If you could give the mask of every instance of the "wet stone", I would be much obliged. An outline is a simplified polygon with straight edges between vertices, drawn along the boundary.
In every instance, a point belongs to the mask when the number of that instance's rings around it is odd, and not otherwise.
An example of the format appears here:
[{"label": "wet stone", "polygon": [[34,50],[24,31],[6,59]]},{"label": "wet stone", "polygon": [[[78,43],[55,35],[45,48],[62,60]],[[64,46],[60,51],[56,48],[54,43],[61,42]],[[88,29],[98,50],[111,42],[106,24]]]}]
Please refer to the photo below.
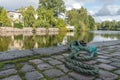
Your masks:
[{"label": "wet stone", "polygon": [[29,62],[36,64],[37,64],[43,63],[43,61],[39,59],[35,59],[33,60],[29,60]]},{"label": "wet stone", "polygon": [[117,68],[107,64],[99,64],[98,67],[103,69],[111,71],[112,70],[116,69]]},{"label": "wet stone", "polygon": [[77,80],[93,80],[94,78],[94,76],[83,75],[79,73],[72,72],[68,74]]},{"label": "wet stone", "polygon": [[63,76],[59,78],[55,78],[54,80],[75,80],[69,76]]},{"label": "wet stone", "polygon": [[115,58],[120,60],[120,53],[118,57],[118,55],[116,56],[115,57]]},{"label": "wet stone", "polygon": [[15,65],[13,64],[5,64],[2,68],[1,70],[5,70],[13,68],[15,68]]},{"label": "wet stone", "polygon": [[3,80],[23,80],[19,77],[21,76],[15,75],[13,76],[12,76],[2,79]]},{"label": "wet stone", "polygon": [[66,65],[60,65],[56,67],[60,68],[63,72],[68,72],[70,70],[64,66]]},{"label": "wet stone", "polygon": [[65,57],[70,55],[67,53],[66,53],[62,55],[65,56]]},{"label": "wet stone", "polygon": [[48,80],[44,78],[41,78],[43,79],[39,79],[42,80]]},{"label": "wet stone", "polygon": [[111,65],[116,67],[120,68],[120,62],[112,62]]},{"label": "wet stone", "polygon": [[52,58],[40,58],[43,60],[47,61],[54,60]]},{"label": "wet stone", "polygon": [[10,70],[0,71],[0,76],[7,76],[12,74],[16,74],[18,72],[14,69],[8,69]]},{"label": "wet stone", "polygon": [[63,63],[57,60],[52,60],[48,62],[52,65],[56,65],[61,64]]},{"label": "wet stone", "polygon": [[62,71],[55,69],[49,69],[51,70],[47,70],[43,72],[48,78],[51,78],[60,76],[64,74]]},{"label": "wet stone", "polygon": [[103,80],[98,78],[96,79],[94,80]]},{"label": "wet stone", "polygon": [[98,62],[106,63],[110,63],[112,61],[108,60],[102,59],[97,59]]},{"label": "wet stone", "polygon": [[37,71],[32,71],[34,72],[27,72],[25,75],[26,79],[29,80],[39,80],[44,77],[43,76],[42,74],[41,74]]},{"label": "wet stone", "polygon": [[28,64],[25,64],[21,69],[22,72],[30,72],[34,70],[35,70],[34,67]]},{"label": "wet stone", "polygon": [[102,55],[110,58],[114,57],[112,56],[114,55],[110,54],[110,51],[109,54],[106,54]]},{"label": "wet stone", "polygon": [[41,63],[43,64],[39,64],[38,67],[37,65],[38,69],[43,70],[49,69],[53,67],[51,66],[50,65],[46,63]]},{"label": "wet stone", "polygon": [[59,61],[64,62],[65,62],[65,59],[64,58]]},{"label": "wet stone", "polygon": [[110,52],[108,51],[103,50],[105,51],[100,51],[101,54],[105,54]]},{"label": "wet stone", "polygon": [[118,61],[116,62],[120,61],[119,59],[114,58],[110,58],[111,61],[115,62]]},{"label": "wet stone", "polygon": [[100,70],[99,73],[99,77],[104,80],[114,80],[118,78],[118,75],[112,73],[107,71]]},{"label": "wet stone", "polygon": [[34,49],[33,48],[34,54],[56,54],[64,52],[68,50],[69,49],[65,46],[59,46],[55,47],[43,48]]},{"label": "wet stone", "polygon": [[117,70],[113,72],[117,73],[116,74],[120,75],[120,70]]},{"label": "wet stone", "polygon": [[99,51],[96,53],[99,54],[99,55],[104,53],[101,52]]},{"label": "wet stone", "polygon": [[64,56],[58,55],[56,56],[51,56],[54,58],[59,60],[64,58]]}]

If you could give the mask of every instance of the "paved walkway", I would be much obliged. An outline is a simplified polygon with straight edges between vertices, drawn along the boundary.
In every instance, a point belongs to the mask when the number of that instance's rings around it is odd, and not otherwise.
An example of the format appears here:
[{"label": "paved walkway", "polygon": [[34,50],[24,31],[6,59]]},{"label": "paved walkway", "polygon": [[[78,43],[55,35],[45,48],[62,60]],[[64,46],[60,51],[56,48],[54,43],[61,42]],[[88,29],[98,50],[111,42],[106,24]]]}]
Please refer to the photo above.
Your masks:
[{"label": "paved walkway", "polygon": [[[50,57],[39,58],[31,60],[24,62],[22,62],[14,64],[7,64],[2,67],[0,73],[0,80],[120,80],[120,43],[114,42],[118,44],[112,44],[112,41],[109,45],[105,45],[105,42],[103,46],[102,45],[98,46],[98,55],[96,59],[94,60],[89,61],[85,62],[85,63],[93,65],[97,67],[99,67],[100,70],[98,75],[94,76],[90,76],[81,74],[82,73],[77,73],[67,68],[64,64],[65,60],[64,61],[64,57],[69,55],[68,51],[60,54],[57,54],[53,55]],[[80,51],[81,55],[83,52],[83,54],[87,52],[83,51]],[[107,41],[106,44],[108,44]]]}]

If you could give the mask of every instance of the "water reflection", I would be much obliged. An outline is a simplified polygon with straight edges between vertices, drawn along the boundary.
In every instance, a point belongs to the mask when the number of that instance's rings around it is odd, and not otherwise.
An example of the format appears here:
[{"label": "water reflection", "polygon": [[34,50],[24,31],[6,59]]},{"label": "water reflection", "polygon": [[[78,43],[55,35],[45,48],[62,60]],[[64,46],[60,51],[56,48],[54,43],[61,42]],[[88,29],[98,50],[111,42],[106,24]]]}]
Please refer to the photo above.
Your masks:
[{"label": "water reflection", "polygon": [[99,41],[114,40],[119,40],[120,38],[120,34],[119,32],[115,33],[114,31],[114,34],[110,32],[111,33],[102,32],[102,33],[100,32],[99,34],[99,31],[95,32],[97,31],[93,32],[93,31],[91,32],[59,32],[43,33],[39,33],[35,34],[31,33],[18,34],[14,33],[16,34],[12,33],[8,34],[0,34],[0,51],[15,50],[31,49],[34,48],[40,48],[53,46],[64,45],[68,42],[75,40],[84,40],[86,42],[95,42]]}]

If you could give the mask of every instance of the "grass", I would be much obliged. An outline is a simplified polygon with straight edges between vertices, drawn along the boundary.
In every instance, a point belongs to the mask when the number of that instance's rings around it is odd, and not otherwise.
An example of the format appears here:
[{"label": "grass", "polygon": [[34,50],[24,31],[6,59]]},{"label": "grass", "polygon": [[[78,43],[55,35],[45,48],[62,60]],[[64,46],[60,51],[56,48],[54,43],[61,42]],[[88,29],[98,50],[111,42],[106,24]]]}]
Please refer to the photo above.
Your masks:
[{"label": "grass", "polygon": [[0,62],[0,71],[2,67],[6,64],[14,64],[22,62],[27,62],[29,60],[38,58],[45,57],[49,57],[51,55],[34,55],[36,56],[31,56],[22,58],[14,59],[15,60],[4,61]]},{"label": "grass", "polygon": [[[47,57],[49,57],[53,55],[58,55],[62,54],[64,53],[59,53],[55,54],[52,54],[52,55],[48,54],[42,54],[31,56],[20,58],[11,60],[5,61],[0,62],[0,71],[2,67],[6,64],[14,64],[22,62],[27,62],[29,60],[42,58]],[[46,62],[47,62],[47,61],[46,60]]]},{"label": "grass", "polygon": [[[14,59],[15,60],[4,61],[0,62],[0,72],[2,68],[5,64],[15,64],[15,67],[18,72],[17,72],[20,76],[22,79],[22,80],[26,80],[25,77],[25,73],[19,70],[23,67],[23,64],[20,63],[25,62],[26,62],[33,59],[38,59],[42,57],[50,57],[52,55],[34,55],[36,56],[31,56],[22,58]],[[0,79],[7,77],[5,76],[6,77],[1,76],[0,75]],[[10,76],[9,74],[8,78]]]}]

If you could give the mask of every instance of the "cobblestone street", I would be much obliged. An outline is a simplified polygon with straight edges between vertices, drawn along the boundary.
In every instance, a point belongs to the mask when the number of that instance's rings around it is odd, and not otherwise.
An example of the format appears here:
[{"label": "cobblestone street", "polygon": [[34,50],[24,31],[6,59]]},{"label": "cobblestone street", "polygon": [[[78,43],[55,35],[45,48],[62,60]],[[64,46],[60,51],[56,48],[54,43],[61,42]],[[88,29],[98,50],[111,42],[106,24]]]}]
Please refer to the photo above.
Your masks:
[{"label": "cobblestone street", "polygon": [[[98,50],[98,56],[93,60],[85,62],[87,64],[94,65],[94,66],[99,68],[99,74],[95,76],[91,76],[80,74],[82,73],[77,73],[67,68],[64,64],[65,60],[64,61],[64,57],[69,55],[69,52],[62,53],[57,55],[53,55],[50,57],[46,57],[40,58],[29,60],[25,62],[22,62],[14,64],[7,64],[2,67],[0,73],[0,80],[120,80],[120,45],[118,44],[119,45],[103,46],[99,47]],[[84,51],[80,51],[80,54],[85,53]]]}]

